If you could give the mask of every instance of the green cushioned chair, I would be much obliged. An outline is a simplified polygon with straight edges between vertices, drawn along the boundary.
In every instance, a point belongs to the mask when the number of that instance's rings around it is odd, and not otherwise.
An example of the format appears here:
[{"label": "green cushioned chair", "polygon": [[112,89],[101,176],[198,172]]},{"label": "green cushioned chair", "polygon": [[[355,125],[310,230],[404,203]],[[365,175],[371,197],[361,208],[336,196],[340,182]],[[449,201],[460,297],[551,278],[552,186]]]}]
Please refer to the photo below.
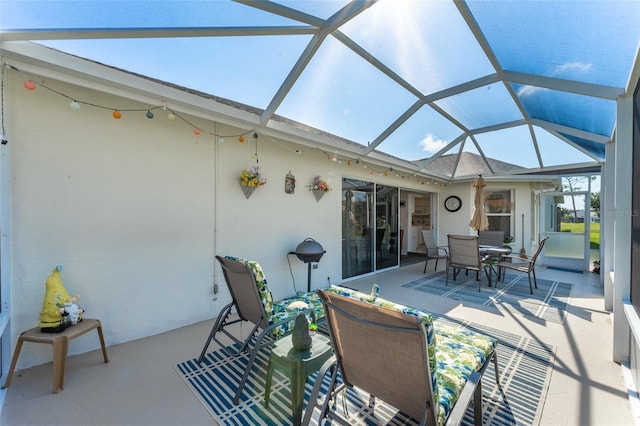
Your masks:
[{"label": "green cushioned chair", "polygon": [[[231,302],[222,309],[214,324],[198,359],[201,364],[212,340],[219,344],[222,349],[230,356],[238,356],[249,352],[249,362],[234,398],[234,404],[238,404],[241,394],[259,350],[274,343],[278,339],[293,330],[296,316],[300,313],[310,314],[314,311],[317,319],[324,318],[324,313],[321,301],[316,293],[301,294],[279,301],[274,301],[264,273],[258,262],[230,256],[216,256],[216,260],[220,263],[226,283],[232,298]],[[246,338],[241,341],[228,331],[226,327],[239,322],[250,322],[253,327]],[[236,344],[228,349],[227,344],[217,339],[220,333],[224,334]],[[295,301],[303,301],[308,308],[304,309],[288,307]],[[237,318],[231,316],[235,307]]]},{"label": "green cushioned chair", "polygon": [[[325,313],[336,353],[333,366],[339,366],[345,386],[356,386],[378,397],[425,424],[454,424],[461,421],[468,404],[474,397],[476,422],[481,424],[481,377],[490,363],[494,363],[497,383],[499,379],[496,352],[497,341],[493,338],[467,329],[438,324],[434,325],[432,314],[377,297],[379,287],[375,286],[371,295],[337,286],[319,292],[325,306]],[[320,406],[321,416],[333,417],[337,414],[328,411],[326,406]],[[323,369],[318,377],[322,378],[329,370]],[[311,397],[312,404],[317,398],[317,392]],[[307,411],[310,417],[313,407]],[[416,352],[415,347],[423,349]],[[331,362],[324,367],[330,368]]]}]

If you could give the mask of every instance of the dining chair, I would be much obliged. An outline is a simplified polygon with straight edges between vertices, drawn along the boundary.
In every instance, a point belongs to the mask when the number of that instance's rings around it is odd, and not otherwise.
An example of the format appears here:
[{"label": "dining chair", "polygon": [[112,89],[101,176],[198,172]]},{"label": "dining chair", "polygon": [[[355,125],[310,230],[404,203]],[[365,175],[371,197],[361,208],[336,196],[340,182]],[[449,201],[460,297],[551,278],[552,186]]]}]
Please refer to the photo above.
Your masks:
[{"label": "dining chair", "polygon": [[547,237],[541,240],[535,253],[531,256],[523,254],[503,256],[500,262],[496,263],[502,277],[503,283],[507,272],[503,269],[510,269],[525,273],[527,273],[529,282],[530,294],[533,294],[532,282],[531,278],[533,274],[533,284],[537,290],[537,284],[535,272],[535,264],[539,255],[542,251],[545,243],[549,237]]},{"label": "dining chair", "polygon": [[504,231],[478,231],[479,240],[479,244],[487,246],[502,246],[504,243],[505,235]]},{"label": "dining chair", "polygon": [[459,271],[463,269],[469,271],[476,271],[476,279],[478,282],[478,289],[481,290],[481,282],[479,272],[483,270],[487,276],[490,286],[492,279],[492,269],[490,264],[484,262],[484,258],[481,256],[479,248],[479,236],[460,235],[448,234],[448,245],[449,255],[447,259],[446,278],[446,285],[448,285],[449,269],[453,267],[453,279],[455,280]]},{"label": "dining chair", "polygon": [[449,256],[447,246],[438,246],[433,237],[433,234],[431,230],[421,230],[422,236],[426,249],[426,256],[424,269],[422,273],[426,273],[427,265],[429,260],[436,259],[434,270],[437,270],[438,260],[441,259],[445,259]]}]

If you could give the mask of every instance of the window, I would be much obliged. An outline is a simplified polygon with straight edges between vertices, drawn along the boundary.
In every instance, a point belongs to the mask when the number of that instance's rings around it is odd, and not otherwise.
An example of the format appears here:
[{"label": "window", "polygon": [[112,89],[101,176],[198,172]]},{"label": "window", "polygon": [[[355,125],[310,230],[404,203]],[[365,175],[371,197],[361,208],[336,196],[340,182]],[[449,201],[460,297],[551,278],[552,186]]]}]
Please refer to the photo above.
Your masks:
[{"label": "window", "polygon": [[485,190],[485,207],[489,224],[488,230],[493,231],[504,231],[505,235],[505,242],[508,242],[512,240],[512,222],[513,224],[512,215],[513,215],[512,190]]}]

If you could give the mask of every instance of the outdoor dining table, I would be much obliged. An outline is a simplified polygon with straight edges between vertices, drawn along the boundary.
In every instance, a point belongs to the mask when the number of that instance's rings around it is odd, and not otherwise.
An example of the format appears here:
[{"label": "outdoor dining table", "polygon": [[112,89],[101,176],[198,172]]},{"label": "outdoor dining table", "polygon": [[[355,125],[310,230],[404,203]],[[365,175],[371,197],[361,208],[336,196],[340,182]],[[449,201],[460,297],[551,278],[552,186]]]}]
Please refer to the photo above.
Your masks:
[{"label": "outdoor dining table", "polygon": [[[501,257],[511,254],[512,250],[510,246],[501,246],[479,245],[479,251],[481,256],[490,258],[488,264],[492,271],[496,273],[496,286],[501,277],[501,273],[500,268],[496,271],[493,266],[499,261]],[[492,282],[489,282],[489,286],[491,286]]]}]

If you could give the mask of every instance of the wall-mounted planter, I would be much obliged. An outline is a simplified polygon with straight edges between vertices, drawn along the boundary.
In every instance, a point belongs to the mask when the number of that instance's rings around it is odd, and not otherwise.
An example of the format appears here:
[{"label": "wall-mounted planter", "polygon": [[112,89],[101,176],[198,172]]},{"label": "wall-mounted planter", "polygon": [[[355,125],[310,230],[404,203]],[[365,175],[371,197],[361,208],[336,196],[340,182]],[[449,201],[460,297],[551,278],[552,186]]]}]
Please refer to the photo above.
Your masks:
[{"label": "wall-mounted planter", "polygon": [[317,201],[319,202],[320,200],[324,195],[326,191],[318,189],[313,189],[312,191],[314,196],[316,200]]},{"label": "wall-mounted planter", "polygon": [[245,195],[246,199],[249,199],[257,187],[255,186],[248,186],[240,184],[241,187]]}]

